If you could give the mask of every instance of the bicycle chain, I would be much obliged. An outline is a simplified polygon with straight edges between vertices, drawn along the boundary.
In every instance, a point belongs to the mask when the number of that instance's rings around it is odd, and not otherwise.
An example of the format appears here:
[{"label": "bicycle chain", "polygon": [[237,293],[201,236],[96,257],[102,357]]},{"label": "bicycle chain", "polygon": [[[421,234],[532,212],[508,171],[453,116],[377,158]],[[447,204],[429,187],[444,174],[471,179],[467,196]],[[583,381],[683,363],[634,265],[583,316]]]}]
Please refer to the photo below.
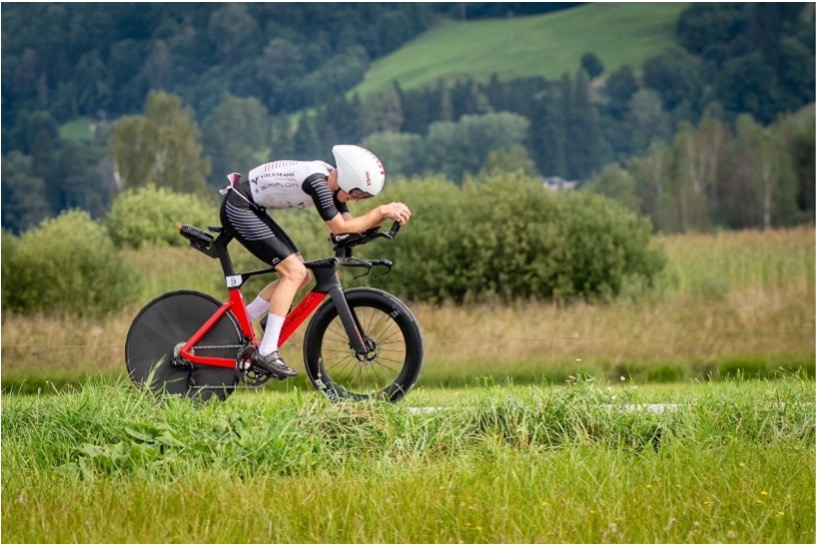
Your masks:
[{"label": "bicycle chain", "polygon": [[243,347],[243,345],[215,345],[205,346],[197,345],[192,348],[192,350],[202,350],[225,349],[234,349]]},{"label": "bicycle chain", "polygon": [[[254,367],[246,370],[235,369],[238,373],[242,374],[242,378],[240,382],[230,388],[235,389],[256,389],[267,383],[274,375]],[[246,344],[236,344],[232,345],[206,345],[208,346],[197,345],[192,348],[191,353],[197,350],[238,349],[238,353],[237,357],[241,357],[244,352],[251,348]],[[193,385],[192,388],[196,390],[223,390],[226,386],[199,386]],[[249,380],[250,384],[246,384]],[[252,371],[253,373],[247,373]]]}]

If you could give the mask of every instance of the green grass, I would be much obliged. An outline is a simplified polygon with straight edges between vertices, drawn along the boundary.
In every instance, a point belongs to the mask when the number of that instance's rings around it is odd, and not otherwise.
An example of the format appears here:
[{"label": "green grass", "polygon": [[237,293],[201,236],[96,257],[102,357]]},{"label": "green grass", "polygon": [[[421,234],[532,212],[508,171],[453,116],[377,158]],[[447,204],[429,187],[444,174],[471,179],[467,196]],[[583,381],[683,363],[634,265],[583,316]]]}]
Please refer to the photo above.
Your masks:
[{"label": "green grass", "polygon": [[[221,404],[198,405],[178,399],[158,401],[124,385],[89,384],[76,392],[41,397],[5,396],[3,402],[2,524],[5,542],[379,543],[700,542],[753,543],[809,543],[815,541],[815,382],[792,376],[775,381],[676,385],[671,389],[584,383],[556,388],[535,387],[419,390],[410,404],[437,407],[439,411],[412,413],[407,402],[395,405],[331,404],[315,393],[284,396],[272,393],[242,393]],[[678,404],[662,412],[628,410],[635,405],[664,401]]]},{"label": "green grass", "polygon": [[65,140],[78,141],[94,141],[95,136],[87,118],[79,118],[63,125],[59,129],[60,138]]},{"label": "green grass", "polygon": [[479,81],[486,81],[495,72],[503,79],[532,76],[557,79],[567,72],[573,75],[579,67],[582,55],[591,51],[601,60],[609,74],[626,63],[638,71],[644,60],[676,46],[674,42],[676,22],[687,3],[593,3],[546,15],[462,22],[443,20],[438,25],[395,52],[374,62],[364,82],[352,91],[364,95],[385,89],[396,80],[405,89],[434,84],[440,78],[448,79],[467,74]]}]

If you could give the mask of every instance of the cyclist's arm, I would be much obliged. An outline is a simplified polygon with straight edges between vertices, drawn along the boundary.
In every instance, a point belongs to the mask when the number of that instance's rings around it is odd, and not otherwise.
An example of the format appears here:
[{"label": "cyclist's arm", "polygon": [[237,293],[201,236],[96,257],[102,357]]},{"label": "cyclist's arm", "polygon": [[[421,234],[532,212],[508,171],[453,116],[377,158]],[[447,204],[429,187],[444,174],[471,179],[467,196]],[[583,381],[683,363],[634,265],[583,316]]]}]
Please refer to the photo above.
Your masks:
[{"label": "cyclist's arm", "polygon": [[404,224],[409,220],[411,213],[408,207],[402,203],[392,203],[376,207],[367,213],[357,217],[351,214],[346,204],[337,200],[336,195],[329,189],[325,175],[317,173],[306,179],[302,186],[303,191],[311,196],[319,213],[333,234],[360,233],[381,225],[384,221],[391,219]]},{"label": "cyclist's arm", "polygon": [[336,235],[347,233],[360,233],[380,225],[385,221],[391,219],[403,224],[407,222],[411,216],[411,213],[406,205],[402,203],[391,203],[386,205],[381,205],[360,216],[354,217],[348,212],[340,213],[331,219],[326,221],[327,227]]}]

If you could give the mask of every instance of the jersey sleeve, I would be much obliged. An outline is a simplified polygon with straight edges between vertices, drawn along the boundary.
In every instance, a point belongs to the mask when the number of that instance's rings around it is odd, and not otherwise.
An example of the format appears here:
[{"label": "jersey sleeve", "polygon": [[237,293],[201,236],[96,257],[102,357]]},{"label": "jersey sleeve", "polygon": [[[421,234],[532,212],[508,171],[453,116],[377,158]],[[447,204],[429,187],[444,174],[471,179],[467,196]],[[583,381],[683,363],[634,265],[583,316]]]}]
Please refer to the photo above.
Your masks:
[{"label": "jersey sleeve", "polygon": [[306,179],[302,185],[302,190],[312,198],[316,208],[324,221],[329,221],[339,214],[349,212],[347,205],[337,200],[336,195],[330,190],[326,176],[322,174],[313,174]]}]

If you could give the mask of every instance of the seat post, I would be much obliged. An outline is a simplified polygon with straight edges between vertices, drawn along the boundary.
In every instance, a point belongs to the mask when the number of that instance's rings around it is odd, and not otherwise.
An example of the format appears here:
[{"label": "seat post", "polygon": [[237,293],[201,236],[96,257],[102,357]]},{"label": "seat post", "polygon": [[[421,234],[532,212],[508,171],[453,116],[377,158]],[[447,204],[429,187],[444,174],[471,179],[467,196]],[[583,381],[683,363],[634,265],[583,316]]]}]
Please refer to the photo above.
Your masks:
[{"label": "seat post", "polygon": [[226,230],[221,230],[214,242],[214,246],[225,276],[226,277],[235,275],[235,271],[227,246],[233,239],[232,235],[228,234]]}]

